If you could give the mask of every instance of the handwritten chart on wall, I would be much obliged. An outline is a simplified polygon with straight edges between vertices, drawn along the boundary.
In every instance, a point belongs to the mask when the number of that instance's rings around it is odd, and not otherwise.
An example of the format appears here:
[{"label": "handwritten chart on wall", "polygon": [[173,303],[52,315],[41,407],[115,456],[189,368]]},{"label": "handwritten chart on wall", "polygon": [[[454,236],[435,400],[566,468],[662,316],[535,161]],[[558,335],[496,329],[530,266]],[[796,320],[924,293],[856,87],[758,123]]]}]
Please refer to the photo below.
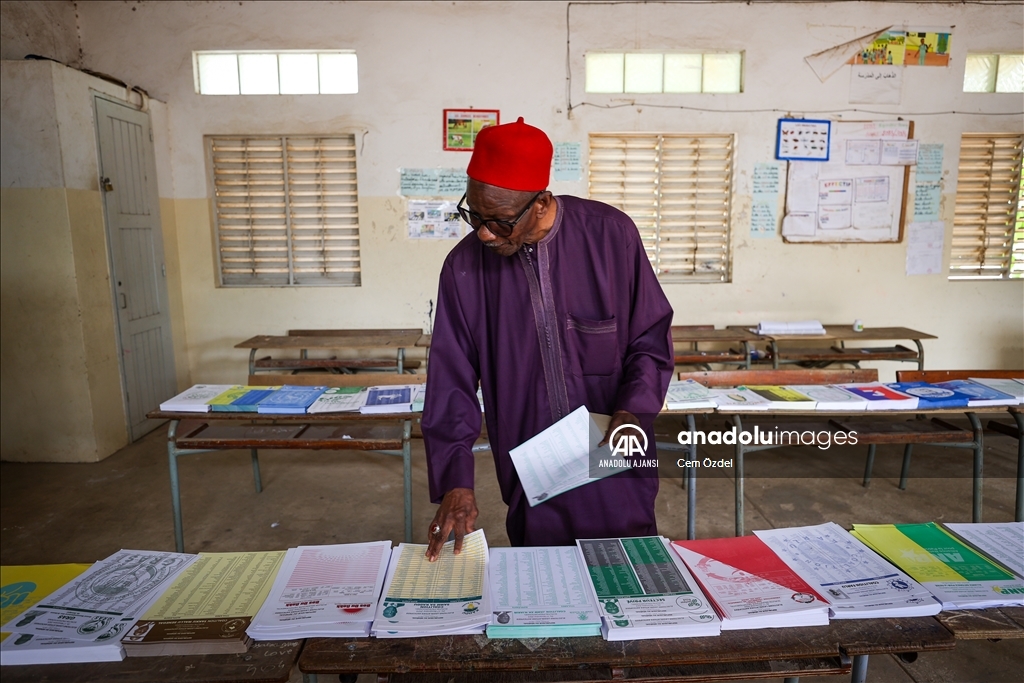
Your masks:
[{"label": "handwritten chart on wall", "polygon": [[912,125],[906,121],[875,121],[871,122],[833,122],[828,162],[794,161],[789,163],[785,215],[781,234],[787,242],[900,242],[907,166],[917,162],[917,141],[911,139]]}]

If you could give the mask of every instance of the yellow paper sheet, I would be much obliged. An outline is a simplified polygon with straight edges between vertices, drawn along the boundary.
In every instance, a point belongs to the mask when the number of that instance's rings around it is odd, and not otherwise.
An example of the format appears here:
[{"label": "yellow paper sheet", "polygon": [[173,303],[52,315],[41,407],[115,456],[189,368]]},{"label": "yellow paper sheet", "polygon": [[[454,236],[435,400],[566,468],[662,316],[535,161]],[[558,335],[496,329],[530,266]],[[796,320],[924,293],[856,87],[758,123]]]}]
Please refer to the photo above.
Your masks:
[{"label": "yellow paper sheet", "polygon": [[248,616],[254,617],[266,599],[285,555],[285,551],[217,553],[201,553],[199,559],[181,574],[143,616],[143,620],[207,619]]},{"label": "yellow paper sheet", "polygon": [[[0,606],[0,624],[5,624],[45,597],[81,574],[92,565],[86,564],[56,564],[52,565],[0,566]],[[9,634],[4,632],[0,637],[0,641],[6,638]]]},{"label": "yellow paper sheet", "polygon": [[481,529],[465,536],[460,555],[453,554],[454,541],[447,542],[436,561],[432,563],[425,558],[426,545],[405,544],[388,591],[388,595],[414,599],[458,599],[468,596],[482,596],[486,576],[487,547]]}]

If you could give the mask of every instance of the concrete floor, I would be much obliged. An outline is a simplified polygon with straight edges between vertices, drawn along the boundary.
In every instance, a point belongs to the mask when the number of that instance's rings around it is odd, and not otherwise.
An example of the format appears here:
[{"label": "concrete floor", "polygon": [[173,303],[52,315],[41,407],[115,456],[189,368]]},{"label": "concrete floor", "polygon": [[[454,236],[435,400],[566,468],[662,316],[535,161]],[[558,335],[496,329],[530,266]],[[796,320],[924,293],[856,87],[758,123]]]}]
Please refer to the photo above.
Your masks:
[{"label": "concrete floor", "polygon": [[[384,455],[298,451],[265,451],[261,456],[264,492],[255,494],[248,451],[232,451],[188,456],[179,460],[186,544],[189,552],[282,549],[294,545],[382,540],[403,540],[401,459]],[[4,565],[91,562],[122,548],[173,549],[174,545],[163,428],[96,464],[0,464],[0,560]],[[828,451],[790,448],[747,455],[746,530],[835,522],[848,528],[854,523],[971,521],[971,456],[968,450],[921,447],[916,450],[908,490],[899,491],[897,484],[902,448],[880,446],[872,485],[865,489],[860,483],[865,447],[834,447]],[[888,656],[871,658],[868,680],[879,682],[1024,682],[1024,645],[1023,641],[962,641],[954,651],[923,654],[911,665]],[[1017,441],[999,434],[986,435],[984,521],[1012,521]],[[712,476],[698,480],[697,535],[702,538],[733,535],[733,482],[730,476]],[[477,456],[477,497],[482,509],[478,523],[493,546],[507,545],[504,516],[489,452]],[[657,502],[659,531],[670,538],[686,538],[686,497],[679,478],[664,478]],[[435,508],[428,501],[422,443],[414,444],[414,541],[423,542]],[[731,447],[701,447],[701,457],[731,458]],[[676,426],[667,424],[658,430],[672,433]]]}]

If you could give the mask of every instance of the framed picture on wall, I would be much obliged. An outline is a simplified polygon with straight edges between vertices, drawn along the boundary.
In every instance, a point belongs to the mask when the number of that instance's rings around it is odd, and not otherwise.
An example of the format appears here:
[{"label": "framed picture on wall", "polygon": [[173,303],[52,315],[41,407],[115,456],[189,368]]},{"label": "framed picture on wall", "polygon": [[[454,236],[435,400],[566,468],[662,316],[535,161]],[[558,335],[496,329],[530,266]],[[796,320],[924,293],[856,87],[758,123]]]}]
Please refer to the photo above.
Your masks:
[{"label": "framed picture on wall", "polygon": [[500,124],[499,110],[457,109],[444,109],[444,151],[473,151],[476,136],[483,128]]}]

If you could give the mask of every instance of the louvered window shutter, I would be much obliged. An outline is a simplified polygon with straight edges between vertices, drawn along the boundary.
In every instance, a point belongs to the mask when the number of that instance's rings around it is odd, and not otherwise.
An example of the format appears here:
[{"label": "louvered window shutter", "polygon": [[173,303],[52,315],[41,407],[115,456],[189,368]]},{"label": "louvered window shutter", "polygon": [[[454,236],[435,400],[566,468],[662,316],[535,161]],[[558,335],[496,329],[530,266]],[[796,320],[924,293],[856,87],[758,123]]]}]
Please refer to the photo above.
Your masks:
[{"label": "louvered window shutter", "polygon": [[215,215],[221,284],[228,286],[291,285],[360,285],[360,268],[355,143],[352,134],[324,137],[212,137],[208,139],[215,197]]},{"label": "louvered window shutter", "polygon": [[601,134],[590,135],[589,194],[591,198],[615,206],[631,217],[637,225],[651,262],[662,282],[727,282],[730,278],[729,230],[734,136],[730,134],[691,135],[687,134]]},{"label": "louvered window shutter", "polygon": [[955,204],[949,279],[1000,279],[1024,277],[1024,216],[1022,212],[1022,188],[1021,169],[1024,135],[1017,133],[1000,134],[988,133],[984,134],[966,133],[962,135]]}]

